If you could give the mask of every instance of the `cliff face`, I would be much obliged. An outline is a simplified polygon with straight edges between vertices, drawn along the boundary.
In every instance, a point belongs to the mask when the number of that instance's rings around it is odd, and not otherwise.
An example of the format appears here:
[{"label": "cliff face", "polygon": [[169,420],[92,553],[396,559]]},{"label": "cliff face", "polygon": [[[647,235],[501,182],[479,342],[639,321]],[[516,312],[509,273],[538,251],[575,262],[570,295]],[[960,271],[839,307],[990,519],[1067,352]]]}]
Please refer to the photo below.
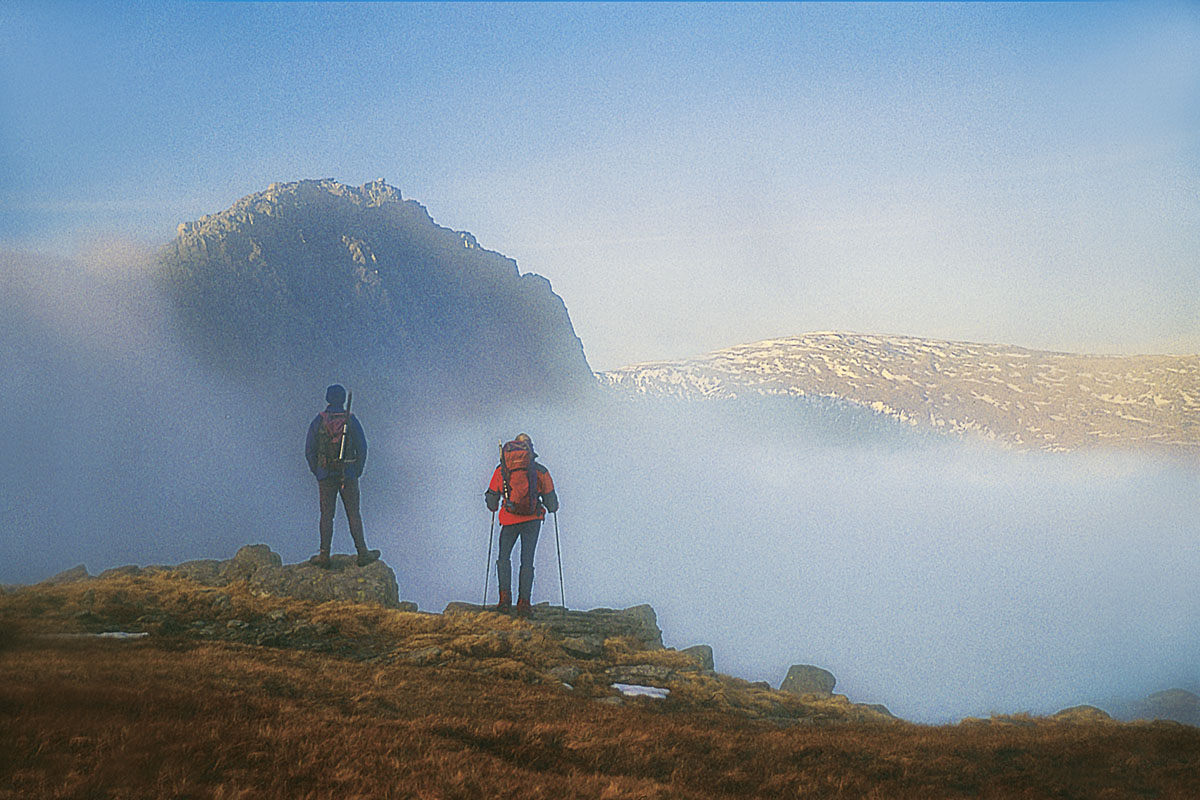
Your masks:
[{"label": "cliff face", "polygon": [[337,379],[350,383],[366,380],[385,385],[399,397],[468,405],[508,396],[546,400],[587,391],[593,378],[563,302],[542,276],[519,273],[515,261],[480,247],[472,235],[438,226],[423,207],[380,180],[357,188],[326,179],[271,185],[266,191],[243,198],[226,211],[179,225],[177,238],[164,249],[159,261],[159,279],[179,309],[188,342],[206,362],[249,379],[275,378],[306,385]]}]

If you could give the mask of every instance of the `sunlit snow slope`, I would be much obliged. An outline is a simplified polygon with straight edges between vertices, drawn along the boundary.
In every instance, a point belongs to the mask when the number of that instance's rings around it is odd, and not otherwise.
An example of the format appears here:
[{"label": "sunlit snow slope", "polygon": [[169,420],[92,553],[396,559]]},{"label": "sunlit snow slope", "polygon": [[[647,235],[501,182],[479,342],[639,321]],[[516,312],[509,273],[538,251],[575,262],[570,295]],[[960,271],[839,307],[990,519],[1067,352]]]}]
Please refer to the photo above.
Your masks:
[{"label": "sunlit snow slope", "polygon": [[687,399],[765,396],[825,396],[853,403],[910,424],[956,433],[972,432],[1017,447],[1068,450],[1097,445],[1150,446],[1200,454],[1200,355],[1103,356],[1039,351],[1012,346],[931,340],[911,337],[822,332],[735,346],[695,358],[639,364],[598,374],[598,379],[612,391],[629,396],[669,396]]}]

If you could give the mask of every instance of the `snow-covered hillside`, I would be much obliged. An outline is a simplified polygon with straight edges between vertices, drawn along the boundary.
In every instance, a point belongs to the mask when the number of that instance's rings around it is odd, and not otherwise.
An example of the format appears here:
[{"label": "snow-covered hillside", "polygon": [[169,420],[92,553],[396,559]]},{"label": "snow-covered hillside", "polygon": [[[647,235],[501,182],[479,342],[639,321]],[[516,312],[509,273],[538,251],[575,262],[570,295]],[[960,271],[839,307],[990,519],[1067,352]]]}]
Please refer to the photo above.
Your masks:
[{"label": "snow-covered hillside", "polygon": [[1200,454],[1200,355],[1102,356],[1039,351],[1012,346],[943,341],[909,337],[822,332],[735,346],[695,358],[639,364],[598,374],[599,381],[617,394],[684,398],[734,398],[758,395],[838,398],[913,425],[960,433],[973,432],[1013,446],[1062,451],[1100,444],[1170,447]]}]

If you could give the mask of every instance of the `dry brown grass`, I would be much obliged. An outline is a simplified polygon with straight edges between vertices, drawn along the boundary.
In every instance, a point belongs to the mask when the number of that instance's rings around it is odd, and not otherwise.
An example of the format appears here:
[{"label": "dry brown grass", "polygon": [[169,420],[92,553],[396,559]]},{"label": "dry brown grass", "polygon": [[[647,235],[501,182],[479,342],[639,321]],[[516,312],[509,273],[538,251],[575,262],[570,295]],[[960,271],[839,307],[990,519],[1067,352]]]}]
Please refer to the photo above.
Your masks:
[{"label": "dry brown grass", "polygon": [[[134,642],[35,638],[34,630],[77,625],[75,615],[102,603],[120,613],[139,613],[150,593],[182,621],[213,618],[210,593],[168,581],[124,581],[98,591],[96,582],[0,598],[0,798],[270,797],[523,798],[1100,798],[1200,796],[1200,730],[1177,725],[1064,725],[1029,717],[943,727],[870,724],[776,726],[715,709],[769,694],[700,676],[677,688],[666,702],[636,701],[619,707],[598,703],[599,684],[571,691],[552,681],[538,682],[541,668],[559,658],[553,645],[523,622],[486,615],[419,615],[335,603],[322,606],[254,597],[237,589],[225,614],[247,618],[279,609],[336,627],[337,635],[375,638],[379,647],[438,647],[449,654],[436,666],[416,666],[385,657],[368,660],[291,649],[161,635]],[[654,655],[671,666],[678,654]]]}]

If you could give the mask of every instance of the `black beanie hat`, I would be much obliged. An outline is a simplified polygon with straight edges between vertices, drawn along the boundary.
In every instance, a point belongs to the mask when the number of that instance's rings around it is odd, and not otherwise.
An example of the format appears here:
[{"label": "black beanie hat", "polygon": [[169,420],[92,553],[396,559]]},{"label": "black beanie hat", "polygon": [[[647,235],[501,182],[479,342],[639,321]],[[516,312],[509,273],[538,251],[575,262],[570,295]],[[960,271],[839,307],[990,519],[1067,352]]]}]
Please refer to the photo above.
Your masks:
[{"label": "black beanie hat", "polygon": [[345,402],[346,396],[346,391],[344,387],[339,384],[335,384],[327,387],[325,398],[327,403],[331,405],[341,405]]}]

